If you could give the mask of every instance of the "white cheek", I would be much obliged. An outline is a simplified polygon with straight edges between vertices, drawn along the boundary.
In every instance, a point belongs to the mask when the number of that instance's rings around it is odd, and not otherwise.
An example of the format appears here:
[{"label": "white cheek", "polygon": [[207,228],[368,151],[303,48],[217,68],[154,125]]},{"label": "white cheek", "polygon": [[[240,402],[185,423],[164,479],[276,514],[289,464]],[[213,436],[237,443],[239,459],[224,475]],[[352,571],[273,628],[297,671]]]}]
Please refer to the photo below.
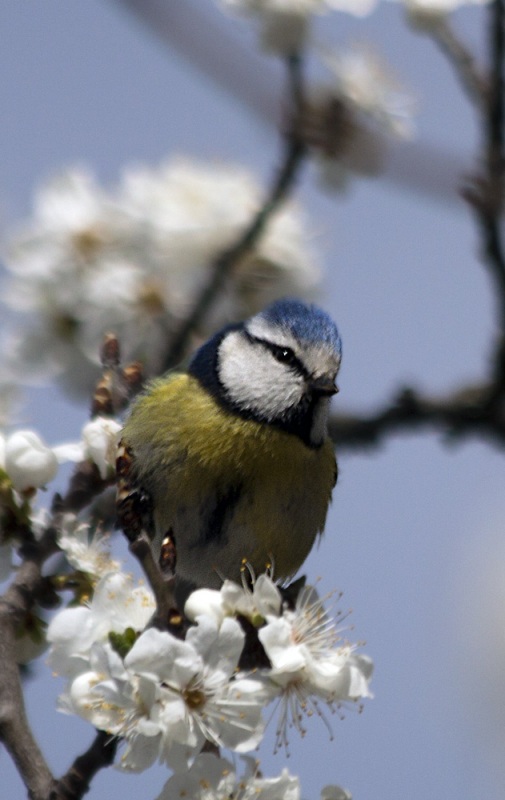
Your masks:
[{"label": "white cheek", "polygon": [[251,344],[238,333],[232,333],[224,339],[220,347],[219,377],[231,400],[239,405],[242,409],[253,411],[270,420],[280,416],[289,408],[295,406],[301,401],[304,390],[303,380],[284,365],[275,360],[271,354],[258,345]]}]

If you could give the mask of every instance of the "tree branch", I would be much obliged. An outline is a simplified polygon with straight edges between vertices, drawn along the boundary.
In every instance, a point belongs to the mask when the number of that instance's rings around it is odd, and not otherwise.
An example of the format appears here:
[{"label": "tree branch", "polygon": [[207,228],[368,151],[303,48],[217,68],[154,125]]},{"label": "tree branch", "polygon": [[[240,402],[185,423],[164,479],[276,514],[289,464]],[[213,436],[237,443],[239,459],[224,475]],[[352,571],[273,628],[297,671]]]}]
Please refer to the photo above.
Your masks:
[{"label": "tree branch", "polygon": [[505,255],[501,229],[501,218],[503,210],[504,173],[505,165],[504,142],[504,68],[505,46],[505,11],[504,0],[493,0],[489,8],[489,29],[488,34],[490,58],[489,87],[482,114],[483,144],[482,174],[474,179],[473,184],[465,189],[464,195],[473,209],[481,234],[484,261],[494,285],[498,304],[500,335],[495,346],[493,379],[495,388],[490,402],[499,402],[505,391]]},{"label": "tree branch", "polygon": [[423,396],[410,388],[404,389],[388,404],[373,414],[361,416],[350,414],[336,414],[330,420],[330,435],[340,450],[379,446],[387,436],[395,432],[429,429],[443,433],[451,439],[467,437],[472,435],[488,438],[495,443],[505,447],[505,410],[488,400],[494,386],[487,384],[477,386],[469,386],[453,394],[440,398]]},{"label": "tree branch", "polygon": [[46,584],[40,570],[46,559],[57,550],[54,528],[49,527],[38,543],[29,545],[23,562],[19,568],[13,582],[0,600],[0,736],[18,769],[32,800],[44,800],[49,797],[54,784],[54,779],[31,731],[26,715],[18,667],[16,662],[15,645],[16,628],[23,623],[24,618],[34,605],[39,591]]},{"label": "tree branch", "polygon": [[332,438],[342,447],[376,446],[388,434],[397,430],[410,430],[422,427],[442,431],[451,436],[478,435],[487,437],[502,445],[505,441],[504,403],[505,399],[505,254],[501,231],[505,164],[504,141],[504,116],[505,0],[493,0],[489,7],[488,40],[490,59],[490,69],[486,79],[479,73],[472,55],[459,40],[445,18],[426,29],[448,57],[455,69],[462,85],[481,115],[483,132],[483,153],[481,173],[470,181],[463,191],[463,195],[472,208],[480,230],[484,262],[493,281],[498,304],[500,334],[494,346],[492,371],[488,382],[476,387],[469,387],[441,398],[422,397],[412,389],[406,389],[376,413],[368,416],[342,415],[334,417],[331,423]]},{"label": "tree branch", "polygon": [[[190,337],[200,325],[228,279],[242,259],[256,246],[265,229],[293,186],[306,153],[306,147],[300,135],[296,124],[292,124],[291,129],[285,139],[286,145],[283,161],[264,204],[258,211],[236,243],[220,254],[211,265],[210,277],[198,296],[191,312],[174,337],[165,359],[164,369],[169,369],[179,362],[184,355]],[[298,119],[303,99],[300,58],[295,55],[288,59],[291,101],[293,106],[292,119]]]},{"label": "tree branch", "polygon": [[50,800],[80,800],[89,790],[91,781],[98,771],[109,766],[113,763],[119,740],[104,731],[98,731],[90,747],[81,755],[77,757],[67,772],[55,784]]},{"label": "tree branch", "polygon": [[434,41],[448,58],[455,70],[457,76],[468,97],[477,107],[481,108],[485,102],[488,91],[488,84],[484,76],[480,74],[472,54],[465,46],[454,32],[445,16],[441,16],[440,20],[427,29]]},{"label": "tree branch", "polygon": [[13,760],[32,800],[46,800],[54,784],[54,779],[44,758],[32,734],[26,715],[23,696],[15,654],[14,634],[9,607],[0,601],[0,737]]}]

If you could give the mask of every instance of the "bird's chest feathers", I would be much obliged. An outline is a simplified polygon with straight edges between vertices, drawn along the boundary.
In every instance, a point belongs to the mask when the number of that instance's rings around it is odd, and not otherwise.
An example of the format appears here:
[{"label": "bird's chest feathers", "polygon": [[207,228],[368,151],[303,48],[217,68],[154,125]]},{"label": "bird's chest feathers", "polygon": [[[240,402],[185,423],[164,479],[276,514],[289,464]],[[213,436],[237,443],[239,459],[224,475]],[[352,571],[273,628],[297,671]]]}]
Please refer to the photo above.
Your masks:
[{"label": "bird's chest feathers", "polygon": [[[323,528],[334,481],[335,461],[331,442],[325,442],[320,448],[310,448],[295,436],[271,426],[242,418],[225,410],[191,378],[184,375],[152,392],[154,406],[149,413],[150,400],[139,405],[136,431],[144,429],[144,436],[132,444],[134,451],[157,444],[158,458],[140,458],[141,463],[158,463],[156,471],[140,477],[153,496],[158,527],[171,521],[177,538],[177,530],[185,530],[184,545],[190,549],[205,542],[211,548],[229,538],[228,547],[237,547],[236,559],[246,556],[261,569],[272,540],[277,541],[274,556],[281,573],[288,575],[299,565],[292,558],[297,546],[308,552],[315,537]],[[158,393],[166,395],[165,402],[160,402]]]},{"label": "bird's chest feathers", "polygon": [[170,473],[169,482],[181,484],[195,496],[206,497],[213,492],[226,492],[231,486],[246,500],[269,508],[272,515],[277,507],[285,511],[287,506],[302,503],[309,496],[316,496],[319,490],[327,503],[333,475],[332,452],[330,458],[326,448],[311,449],[296,437],[267,425],[239,418],[219,409],[213,411],[206,423],[203,416],[193,420],[193,426],[183,434],[179,431],[181,450],[176,459],[169,443],[167,454],[167,469]]}]

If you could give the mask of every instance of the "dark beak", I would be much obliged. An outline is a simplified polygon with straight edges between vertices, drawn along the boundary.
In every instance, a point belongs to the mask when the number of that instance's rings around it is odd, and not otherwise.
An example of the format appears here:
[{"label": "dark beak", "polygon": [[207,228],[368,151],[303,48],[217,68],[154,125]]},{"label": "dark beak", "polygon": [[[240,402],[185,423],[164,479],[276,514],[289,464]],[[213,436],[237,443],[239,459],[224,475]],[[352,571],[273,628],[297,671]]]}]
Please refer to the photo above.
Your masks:
[{"label": "dark beak", "polygon": [[312,393],[322,396],[331,396],[337,393],[339,390],[334,381],[326,376],[322,376],[318,378],[311,378],[308,385]]}]

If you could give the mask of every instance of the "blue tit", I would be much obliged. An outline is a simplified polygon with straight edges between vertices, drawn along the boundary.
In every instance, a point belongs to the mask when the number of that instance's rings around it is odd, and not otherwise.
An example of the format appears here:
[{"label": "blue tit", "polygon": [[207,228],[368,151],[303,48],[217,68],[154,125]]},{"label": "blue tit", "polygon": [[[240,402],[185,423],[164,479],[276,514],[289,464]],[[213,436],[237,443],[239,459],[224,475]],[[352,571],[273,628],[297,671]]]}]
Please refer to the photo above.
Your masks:
[{"label": "blue tit", "polygon": [[185,371],[175,370],[152,382],[135,403],[124,426],[122,447],[130,456],[132,482],[150,498],[153,551],[159,556],[162,541],[169,536],[175,546],[177,581],[192,587],[219,587],[224,578],[239,580],[245,564],[256,575],[271,566],[276,579],[291,578],[304,561],[323,527],[338,471],[333,447],[326,430],[330,399],[337,390],[335,382],[341,359],[341,341],[336,325],[322,309],[296,300],[279,300],[244,322],[226,327],[201,346]]}]

